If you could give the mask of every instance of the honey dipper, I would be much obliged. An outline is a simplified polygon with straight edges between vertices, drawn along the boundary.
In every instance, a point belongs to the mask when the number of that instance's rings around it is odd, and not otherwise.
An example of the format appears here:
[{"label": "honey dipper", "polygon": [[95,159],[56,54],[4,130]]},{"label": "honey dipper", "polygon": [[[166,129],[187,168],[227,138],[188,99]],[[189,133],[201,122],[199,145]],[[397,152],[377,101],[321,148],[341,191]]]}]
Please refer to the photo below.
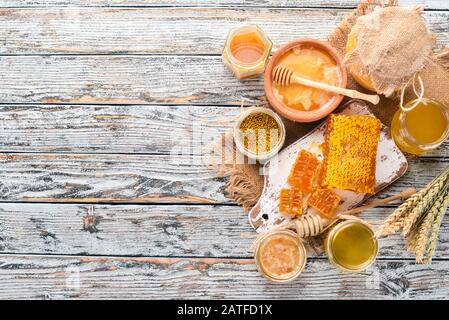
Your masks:
[{"label": "honey dipper", "polygon": [[347,96],[352,98],[364,100],[376,105],[379,103],[380,99],[379,95],[371,95],[362,93],[358,91],[339,87],[323,83],[310,80],[302,77],[298,75],[291,70],[287,67],[283,66],[276,66],[273,70],[272,74],[272,78],[275,83],[282,86],[287,86],[293,83],[299,84],[323,90],[330,92]]},{"label": "honey dipper", "polygon": [[[314,215],[307,215],[303,216],[298,219],[291,220],[287,227],[295,228],[300,238],[302,238],[319,235],[331,222],[331,220],[325,219],[315,213]],[[413,187],[407,189],[396,195],[391,196],[384,199],[376,200],[369,203],[365,205],[343,212],[337,216],[344,216],[351,215],[362,212],[367,209],[376,207],[380,205],[384,204],[400,199],[405,200],[418,191]]]}]

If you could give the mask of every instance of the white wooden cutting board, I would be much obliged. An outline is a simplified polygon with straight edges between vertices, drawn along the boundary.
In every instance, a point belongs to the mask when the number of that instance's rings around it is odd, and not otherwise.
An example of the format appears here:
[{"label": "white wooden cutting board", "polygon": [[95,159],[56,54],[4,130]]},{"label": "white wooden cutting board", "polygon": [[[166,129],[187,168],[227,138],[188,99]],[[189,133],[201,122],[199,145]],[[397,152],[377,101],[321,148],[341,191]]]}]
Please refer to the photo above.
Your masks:
[{"label": "white wooden cutting board", "polygon": [[[279,195],[280,189],[287,186],[287,179],[294,162],[300,150],[305,149],[313,153],[321,160],[324,158],[320,146],[324,142],[325,122],[308,134],[289,146],[283,150],[275,157],[269,160],[263,167],[263,172],[265,176],[265,183],[263,192],[258,202],[249,213],[249,220],[251,224],[257,232],[267,231],[285,220],[290,218],[283,215],[278,212],[279,202]],[[388,127],[382,125],[380,138],[378,146],[376,165],[376,193],[388,186],[403,175],[409,166],[405,157],[395,144],[390,134]],[[334,189],[342,198],[341,203],[337,210],[337,213],[347,210],[356,206],[372,195]],[[348,103],[341,113],[349,115],[372,115],[367,106],[363,102],[355,101]],[[317,214],[314,209],[309,208],[305,214]]]}]

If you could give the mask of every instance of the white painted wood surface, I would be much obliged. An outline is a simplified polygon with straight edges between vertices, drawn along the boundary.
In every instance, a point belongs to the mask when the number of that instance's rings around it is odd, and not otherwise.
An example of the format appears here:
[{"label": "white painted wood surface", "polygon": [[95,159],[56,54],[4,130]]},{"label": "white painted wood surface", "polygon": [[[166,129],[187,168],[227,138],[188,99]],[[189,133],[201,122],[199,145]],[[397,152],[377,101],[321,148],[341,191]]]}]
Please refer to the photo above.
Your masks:
[{"label": "white painted wood surface", "polygon": [[[219,55],[229,29],[242,23],[258,23],[267,31],[276,47],[300,35],[325,39],[327,34],[356,4],[358,0],[293,0],[206,1],[188,0],[165,1],[143,0],[2,0],[0,4],[0,283],[0,298],[60,299],[65,298],[280,298],[337,298],[374,299],[449,298],[449,220],[445,217],[435,261],[430,267],[415,265],[400,236],[383,239],[379,260],[369,271],[358,275],[343,274],[329,264],[321,254],[311,254],[306,270],[298,280],[287,286],[269,284],[257,273],[249,247],[255,235],[240,207],[227,200],[223,194],[226,179],[217,179],[202,161],[203,148],[218,133],[226,130],[232,116],[238,115],[241,98],[257,104],[263,104],[263,87],[260,79],[239,83],[221,63]],[[411,186],[421,188],[449,164],[449,145],[447,141],[440,149],[426,156],[409,158],[410,169],[405,176],[378,196],[385,197]],[[431,29],[437,33],[439,44],[449,44],[449,6],[446,0],[406,0],[404,4],[424,4]],[[362,217],[376,225],[395,208],[388,206],[363,212]],[[307,125],[297,127],[304,132],[312,127]]]},{"label": "white painted wood surface", "polygon": [[252,259],[178,258],[83,257],[2,255],[0,259],[0,279],[3,284],[0,288],[0,298],[57,299],[69,298],[74,299],[102,299],[119,298],[123,299],[150,298],[221,299],[225,298],[234,299],[242,298],[265,299],[269,297],[275,299],[408,299],[430,297],[437,299],[448,299],[449,272],[446,261],[436,261],[430,266],[417,266],[412,262],[405,260],[380,260],[370,269],[360,274],[351,274],[339,272],[324,259],[309,261],[301,277],[293,283],[282,285],[269,283],[259,275]]},{"label": "white painted wood surface", "polygon": [[[183,154],[201,155],[210,142],[214,140],[218,134],[225,132],[232,127],[232,123],[226,120],[231,119],[239,114],[240,106],[165,105],[45,105],[38,104],[14,105],[0,105],[0,127],[3,134],[0,135],[0,152],[39,152],[52,153],[56,152],[75,153],[111,153],[158,154],[168,155],[177,149]],[[431,153],[426,157],[449,157],[449,141],[444,146]],[[304,125],[304,133],[309,129]]]},{"label": "white painted wood surface", "polygon": [[[1,10],[0,28],[4,45],[0,47],[0,53],[11,54],[99,54],[103,53],[164,54],[191,55],[189,54],[220,55],[228,33],[230,29],[242,24],[257,24],[268,34],[274,45],[274,49],[295,38],[308,37],[325,40],[334,27],[351,11],[347,9],[317,10],[313,9],[281,8],[213,8],[209,7],[193,8],[97,8],[75,7],[75,8],[6,9]],[[431,29],[436,32],[439,43],[449,43],[447,32],[449,28],[449,13],[445,11],[426,11],[425,15]],[[177,41],[166,41],[175,37]]]},{"label": "white painted wood surface", "polygon": [[[246,216],[239,207],[231,205],[163,205],[159,204],[147,205],[74,204],[22,203],[0,203],[0,236],[3,240],[0,247],[2,254],[27,254],[122,256],[177,257],[252,258],[251,245],[257,235],[249,224]],[[412,259],[412,255],[403,249],[403,240],[399,235],[381,239],[381,259]],[[375,226],[379,225],[383,218],[395,209],[392,205],[368,210],[361,216]],[[435,257],[439,259],[448,258],[449,244],[449,219],[443,222],[440,241]],[[323,258],[311,251],[310,258]]]},{"label": "white painted wood surface", "polygon": [[[93,7],[112,7],[116,6],[121,7],[173,7],[180,6],[207,7],[211,6],[248,7],[267,7],[306,8],[310,7],[315,8],[329,8],[333,9],[342,7],[345,8],[354,8],[360,2],[357,0],[242,0],[167,0],[163,1],[153,0],[2,0],[3,7],[77,7],[81,6],[86,7],[92,6]],[[425,6],[428,9],[449,9],[449,4],[443,0],[400,0],[401,5],[413,5],[417,4]]]}]

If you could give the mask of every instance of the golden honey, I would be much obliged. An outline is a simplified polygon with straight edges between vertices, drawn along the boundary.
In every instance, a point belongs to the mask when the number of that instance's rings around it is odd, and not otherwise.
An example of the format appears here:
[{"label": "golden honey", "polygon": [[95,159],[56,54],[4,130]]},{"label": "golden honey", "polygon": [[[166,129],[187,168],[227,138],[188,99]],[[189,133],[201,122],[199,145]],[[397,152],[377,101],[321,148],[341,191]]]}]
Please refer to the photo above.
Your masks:
[{"label": "golden honey", "polygon": [[374,194],[376,183],[376,157],[381,127],[381,123],[377,118],[366,115],[331,115],[327,125],[325,134],[324,153],[324,162],[322,178],[322,185],[332,188],[356,191],[354,192]]},{"label": "golden honey", "polygon": [[250,77],[259,75],[263,73],[271,51],[272,43],[260,28],[254,25],[248,25],[231,30],[222,53],[222,57],[224,62],[238,79],[244,79]]},{"label": "golden honey", "polygon": [[289,282],[296,278],[302,271],[306,262],[306,251],[304,246],[296,233],[286,230],[282,230],[280,231],[270,232],[258,242],[255,253],[256,264],[260,273],[270,280],[277,282]]},{"label": "golden honey", "polygon": [[378,243],[377,238],[375,238],[373,230],[366,224],[360,221],[352,220],[346,220],[346,221],[338,223],[329,231],[325,241],[325,249],[329,259],[333,264],[345,271],[354,272],[362,271],[374,262],[378,252]]},{"label": "golden honey", "polygon": [[[328,53],[313,46],[309,46],[303,45],[290,50],[279,59],[277,66],[285,66],[298,75],[305,78],[319,82],[325,83],[330,85],[339,86],[341,81],[341,75],[337,63]],[[274,92],[277,99],[281,101],[291,109],[303,111],[315,110],[329,103],[331,103],[335,96],[335,94],[322,90],[297,84],[292,84],[288,86],[282,86],[274,83]]]},{"label": "golden honey", "polygon": [[320,176],[321,170],[321,163],[314,154],[303,149],[302,149],[298,155],[288,177],[288,183],[298,189],[298,190],[310,193],[318,186],[318,181]]},{"label": "golden honey", "polygon": [[[416,107],[409,111],[398,110],[393,118],[391,126],[391,131],[394,141],[402,151],[413,154],[422,154],[436,148],[446,140],[449,134],[449,109],[437,102],[429,99],[423,99]],[[405,107],[411,106],[416,101],[412,99]]]},{"label": "golden honey", "polygon": [[239,61],[245,63],[253,63],[259,60],[263,56],[266,46],[256,31],[248,31],[250,32],[235,35],[231,40],[230,45],[230,49],[233,56]]},{"label": "golden honey", "polygon": [[[373,81],[370,78],[370,77],[356,72],[352,66],[349,66],[349,70],[352,76],[356,82],[366,89],[375,92],[376,90],[374,87]],[[353,52],[356,49],[357,45],[356,33],[355,26],[351,31],[348,37],[346,48],[346,52],[349,53]]]}]

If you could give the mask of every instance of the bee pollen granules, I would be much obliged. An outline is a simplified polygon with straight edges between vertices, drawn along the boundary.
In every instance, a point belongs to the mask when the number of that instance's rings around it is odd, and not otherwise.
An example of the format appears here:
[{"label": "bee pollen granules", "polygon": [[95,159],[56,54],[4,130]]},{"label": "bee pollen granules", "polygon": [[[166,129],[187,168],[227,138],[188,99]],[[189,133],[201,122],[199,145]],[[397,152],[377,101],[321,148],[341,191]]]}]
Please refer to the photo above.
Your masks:
[{"label": "bee pollen granules", "polygon": [[245,148],[257,154],[260,153],[269,152],[272,148],[278,144],[280,137],[280,130],[279,125],[276,120],[269,114],[262,112],[250,113],[241,123],[240,128],[242,141]]}]

